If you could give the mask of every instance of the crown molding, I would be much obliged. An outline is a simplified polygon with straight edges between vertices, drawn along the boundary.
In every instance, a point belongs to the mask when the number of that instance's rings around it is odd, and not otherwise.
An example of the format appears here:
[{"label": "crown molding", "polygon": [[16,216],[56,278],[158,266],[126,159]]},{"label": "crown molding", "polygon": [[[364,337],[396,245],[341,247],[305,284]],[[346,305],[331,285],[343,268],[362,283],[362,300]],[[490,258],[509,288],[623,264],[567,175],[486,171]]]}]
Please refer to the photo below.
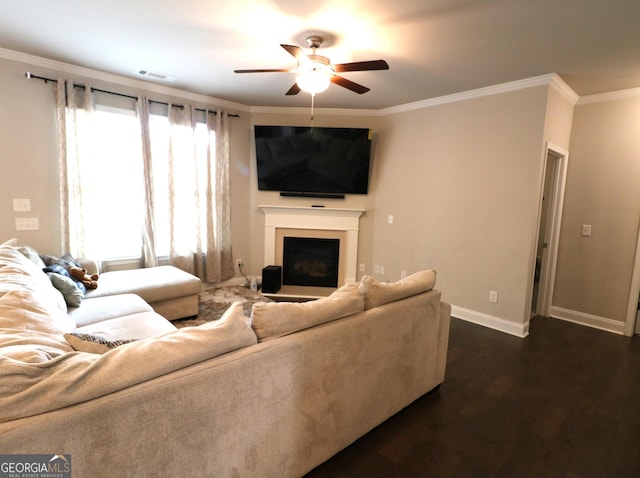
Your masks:
[{"label": "crown molding", "polygon": [[566,96],[568,89],[577,99],[577,96],[560,78],[557,74],[553,73],[530,78],[467,91],[443,96],[380,110],[384,114],[392,114],[427,108],[441,105],[489,96],[540,86],[553,85]]},{"label": "crown molding", "polygon": [[[26,64],[38,68],[42,68],[57,74],[65,74],[75,77],[100,81],[104,81],[109,83],[150,93],[175,97],[197,103],[210,104],[236,111],[242,111],[246,112],[250,110],[249,106],[206,95],[199,94],[176,88],[158,84],[147,81],[105,72],[32,55],[7,49],[0,47],[0,58]],[[40,73],[32,72],[39,75]]]},{"label": "crown molding", "polygon": [[580,105],[601,102],[625,99],[635,98],[640,97],[640,88],[632,88],[630,89],[591,95],[581,97],[576,104]]},{"label": "crown molding", "polygon": [[559,93],[573,105],[574,105],[578,102],[580,98],[568,84],[564,82],[560,76],[555,73],[551,73],[550,86],[554,89]]}]

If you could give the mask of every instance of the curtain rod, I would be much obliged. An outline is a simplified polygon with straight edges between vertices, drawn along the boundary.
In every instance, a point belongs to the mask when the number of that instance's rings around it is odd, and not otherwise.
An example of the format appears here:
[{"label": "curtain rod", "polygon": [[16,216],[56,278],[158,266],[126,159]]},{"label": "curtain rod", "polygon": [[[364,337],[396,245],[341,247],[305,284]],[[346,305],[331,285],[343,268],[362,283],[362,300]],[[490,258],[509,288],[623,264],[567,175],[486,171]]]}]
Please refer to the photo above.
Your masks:
[{"label": "curtain rod", "polygon": [[[104,93],[127,98],[132,99],[137,101],[138,97],[126,94],[105,90],[91,87],[91,92],[97,92]],[[49,82],[57,83],[58,80],[35,75],[30,72],[26,72],[25,75],[27,79],[37,79],[45,82],[45,84]],[[153,100],[147,100],[151,103],[159,104],[169,106],[169,103]],[[218,113],[215,111],[210,111],[203,109],[195,108],[196,111],[203,112],[208,112],[215,115]],[[231,118],[238,119],[240,115],[236,114],[227,113],[227,116]],[[86,89],[86,85],[77,84],[73,84],[74,87]],[[171,104],[171,106],[183,109],[184,105],[175,104]]]}]

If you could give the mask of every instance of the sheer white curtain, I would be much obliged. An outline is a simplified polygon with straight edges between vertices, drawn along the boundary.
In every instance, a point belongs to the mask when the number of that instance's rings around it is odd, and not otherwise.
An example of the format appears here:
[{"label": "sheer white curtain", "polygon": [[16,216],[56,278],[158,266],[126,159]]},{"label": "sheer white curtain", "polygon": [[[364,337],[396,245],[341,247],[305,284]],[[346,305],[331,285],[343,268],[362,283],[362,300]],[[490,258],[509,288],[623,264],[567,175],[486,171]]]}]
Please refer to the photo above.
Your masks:
[{"label": "sheer white curtain", "polygon": [[207,215],[207,259],[205,263],[205,277],[210,281],[224,280],[233,277],[235,270],[233,262],[231,228],[231,212],[229,126],[229,116],[221,111],[216,114],[207,114],[208,129],[214,133],[215,139],[215,157],[211,157],[211,151],[209,147],[209,159],[208,164],[213,165],[213,171],[209,173],[212,180],[207,181],[212,190],[207,195],[209,205],[208,209],[212,213]]},{"label": "sheer white curtain", "polygon": [[201,163],[196,146],[196,124],[193,108],[189,106],[176,106],[170,105],[168,110],[169,128],[169,145],[167,171],[168,197],[168,222],[167,226],[169,242],[169,253],[170,263],[190,273],[196,273],[196,258],[203,254],[201,215],[204,207],[200,192]]},{"label": "sheer white curtain", "polygon": [[91,130],[90,124],[93,107],[90,88],[74,88],[73,83],[60,78],[56,84],[56,94],[58,137],[58,158],[60,174],[61,234],[62,249],[77,257],[95,257],[92,239],[94,235],[91,223],[91,214],[86,214],[91,205],[87,203],[90,197],[86,189],[91,187],[83,176],[82,158],[91,154],[90,146]]},{"label": "sheer white curtain", "polygon": [[141,141],[142,151],[143,173],[144,180],[143,183],[144,194],[142,234],[142,258],[144,267],[154,267],[158,265],[156,249],[154,213],[155,209],[154,188],[151,139],[149,126],[150,120],[149,105],[149,101],[145,95],[138,98],[136,106],[137,110],[136,112],[140,121]]},{"label": "sheer white curtain", "polygon": [[[139,97],[135,115],[127,118],[126,131],[133,131],[135,141],[128,137],[126,151],[118,151],[118,157],[126,155],[124,163],[128,169],[123,175],[114,164],[113,155],[104,157],[105,141],[112,147],[124,133],[120,130],[107,132],[104,121],[98,124],[94,120],[93,96],[89,84],[84,88],[74,87],[70,81],[58,80],[56,91],[58,123],[62,231],[62,249],[78,257],[104,258],[101,252],[108,235],[120,239],[123,235],[128,244],[139,244],[144,265],[150,267],[158,264],[158,256],[168,254],[170,263],[213,283],[234,276],[230,227],[229,136],[228,115],[220,111],[201,111],[189,105],[168,105],[168,117],[162,117],[160,131],[154,134],[155,123],[151,120],[148,98]],[[113,201],[125,189],[128,202],[115,207]],[[126,212],[130,223],[124,224],[120,212]]]},{"label": "sheer white curtain", "polygon": [[171,264],[197,275],[207,282],[214,282],[230,278],[234,273],[231,246],[230,221],[229,136],[228,116],[221,112],[201,111],[206,117],[204,122],[196,121],[197,111],[190,105],[169,105],[169,150],[167,172],[169,207],[168,216],[169,255]]}]

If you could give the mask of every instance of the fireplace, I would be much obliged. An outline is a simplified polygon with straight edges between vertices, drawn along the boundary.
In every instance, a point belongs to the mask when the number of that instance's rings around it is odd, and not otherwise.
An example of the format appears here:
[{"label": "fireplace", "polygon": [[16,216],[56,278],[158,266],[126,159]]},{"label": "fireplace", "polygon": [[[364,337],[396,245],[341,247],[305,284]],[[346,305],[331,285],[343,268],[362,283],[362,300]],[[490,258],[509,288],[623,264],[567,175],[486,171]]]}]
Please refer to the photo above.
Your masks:
[{"label": "fireplace", "polygon": [[338,287],[338,281],[340,240],[328,238],[298,237],[283,237],[283,267],[282,271],[283,277],[282,281],[283,285],[324,287]]},{"label": "fireplace", "polygon": [[[320,207],[286,206],[259,206],[265,215],[264,265],[282,265],[284,275],[286,267],[284,261],[284,238],[321,239],[323,243],[326,238],[333,244],[338,244],[337,260],[337,283],[332,277],[330,285],[313,286],[291,285],[284,284],[278,295],[290,297],[320,297],[328,295],[338,287],[348,283],[356,282],[359,219],[365,210]],[[315,265],[316,269],[311,275],[318,276],[320,268],[333,269],[333,265]],[[313,252],[314,256],[325,256],[326,252]],[[309,280],[298,277],[293,280]],[[308,269],[313,266],[306,265]]]}]

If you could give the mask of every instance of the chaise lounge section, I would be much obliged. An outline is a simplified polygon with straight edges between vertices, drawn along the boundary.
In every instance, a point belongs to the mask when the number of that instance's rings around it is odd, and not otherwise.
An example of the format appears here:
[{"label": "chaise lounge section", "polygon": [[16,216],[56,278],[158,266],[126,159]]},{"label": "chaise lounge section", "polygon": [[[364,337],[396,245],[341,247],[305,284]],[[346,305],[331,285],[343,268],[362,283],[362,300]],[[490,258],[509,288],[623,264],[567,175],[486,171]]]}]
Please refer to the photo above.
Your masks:
[{"label": "chaise lounge section", "polygon": [[[202,284],[200,278],[169,265],[150,268],[110,271],[101,273],[98,282],[98,288],[87,291],[86,298],[90,299],[127,293],[139,295],[145,301],[158,313],[170,321],[197,315],[198,311],[198,295],[202,289]],[[81,264],[90,274],[98,270],[94,261],[81,260]]]}]

